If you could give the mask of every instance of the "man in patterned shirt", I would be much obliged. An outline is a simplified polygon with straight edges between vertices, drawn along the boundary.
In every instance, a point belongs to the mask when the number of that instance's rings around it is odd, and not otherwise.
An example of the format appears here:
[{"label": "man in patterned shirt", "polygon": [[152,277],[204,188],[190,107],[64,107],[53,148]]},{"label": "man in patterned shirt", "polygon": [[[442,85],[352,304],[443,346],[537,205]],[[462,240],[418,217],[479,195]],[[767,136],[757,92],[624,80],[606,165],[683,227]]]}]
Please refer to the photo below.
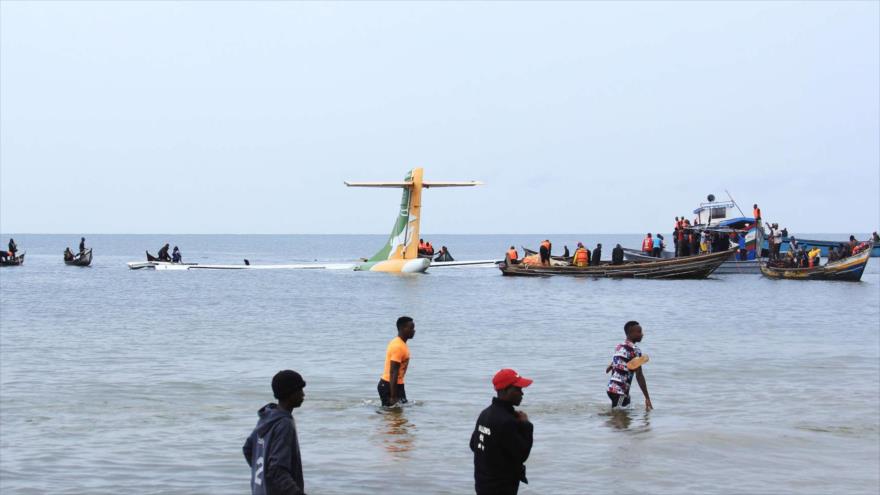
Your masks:
[{"label": "man in patterned shirt", "polygon": [[634,370],[630,370],[627,365],[633,358],[641,358],[642,354],[637,344],[643,339],[643,330],[637,321],[628,321],[624,327],[627,341],[616,346],[615,352],[612,358],[612,362],[606,369],[606,373],[611,373],[607,389],[607,393],[612,403],[612,407],[624,407],[630,404],[629,392],[634,373],[644,396],[647,410],[653,409],[642,367],[640,366]]}]

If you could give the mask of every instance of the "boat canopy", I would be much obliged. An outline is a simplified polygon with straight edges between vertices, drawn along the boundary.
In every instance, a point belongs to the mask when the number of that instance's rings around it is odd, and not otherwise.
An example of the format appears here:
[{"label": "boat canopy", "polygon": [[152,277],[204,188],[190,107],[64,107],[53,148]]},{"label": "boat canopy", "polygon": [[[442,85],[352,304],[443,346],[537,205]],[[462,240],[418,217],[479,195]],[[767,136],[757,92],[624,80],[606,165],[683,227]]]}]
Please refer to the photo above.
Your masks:
[{"label": "boat canopy", "polygon": [[727,220],[722,221],[717,224],[720,227],[725,227],[749,224],[751,225],[755,223],[755,219],[751,217],[737,217],[739,218],[734,218]]},{"label": "boat canopy", "polygon": [[706,203],[702,203],[694,212],[697,216],[695,223],[699,225],[716,227],[721,227],[734,225],[748,221],[753,224],[755,220],[748,217],[744,217],[735,202],[731,201],[714,201]]}]

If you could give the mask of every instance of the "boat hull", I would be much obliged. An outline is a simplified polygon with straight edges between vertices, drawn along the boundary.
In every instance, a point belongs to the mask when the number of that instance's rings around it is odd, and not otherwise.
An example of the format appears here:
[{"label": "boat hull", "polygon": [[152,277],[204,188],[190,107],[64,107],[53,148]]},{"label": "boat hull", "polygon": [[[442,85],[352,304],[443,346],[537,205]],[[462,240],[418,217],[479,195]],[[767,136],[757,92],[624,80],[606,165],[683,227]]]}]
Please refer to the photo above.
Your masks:
[{"label": "boat hull", "polygon": [[0,261],[0,266],[19,266],[23,265],[26,252],[25,254],[24,252],[19,255],[12,258],[4,258],[3,261]]},{"label": "boat hull", "polygon": [[782,268],[772,267],[767,263],[761,264],[761,273],[767,277],[777,279],[802,280],[833,280],[859,282],[871,255],[871,248],[845,259],[832,262],[826,265],[812,268]]},{"label": "boat hull", "polygon": [[561,275],[566,276],[601,278],[634,278],[657,279],[704,279],[713,273],[730,255],[732,251],[657,261],[653,263],[639,262],[632,262],[616,265],[605,262],[597,266],[578,267],[574,266],[533,266],[522,264],[514,264],[502,263],[499,268],[504,276],[536,276],[541,277]]},{"label": "boat hull", "polygon": [[[724,261],[715,271],[714,274],[760,274],[760,268],[763,260],[753,259],[742,261],[736,260],[736,252],[733,252],[728,260]],[[624,248],[624,255],[625,259],[638,262],[656,262],[671,259],[675,259],[671,252],[665,251],[662,254],[663,258],[657,258],[636,250]]]}]

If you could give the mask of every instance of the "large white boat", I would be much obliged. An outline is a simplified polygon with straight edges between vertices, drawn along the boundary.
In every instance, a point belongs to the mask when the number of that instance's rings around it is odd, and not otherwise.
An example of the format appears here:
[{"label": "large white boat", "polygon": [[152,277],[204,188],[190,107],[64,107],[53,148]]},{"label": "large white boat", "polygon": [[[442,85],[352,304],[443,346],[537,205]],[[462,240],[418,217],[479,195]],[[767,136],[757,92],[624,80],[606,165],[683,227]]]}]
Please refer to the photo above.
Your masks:
[{"label": "large white boat", "polygon": [[[718,238],[717,242],[709,246],[710,252],[730,249],[735,245],[729,238],[731,233],[745,233],[746,259],[739,259],[739,253],[733,255],[716,270],[714,274],[760,274],[760,264],[764,261],[764,233],[760,221],[751,216],[746,216],[737,204],[732,198],[728,201],[716,201],[715,196],[710,194],[707,198],[707,202],[702,203],[692,212],[696,216],[687,228],[697,236],[704,232],[712,233]],[[678,253],[663,251],[660,258],[653,257],[641,251],[630,249],[624,249],[625,259],[649,261],[675,257]]]}]

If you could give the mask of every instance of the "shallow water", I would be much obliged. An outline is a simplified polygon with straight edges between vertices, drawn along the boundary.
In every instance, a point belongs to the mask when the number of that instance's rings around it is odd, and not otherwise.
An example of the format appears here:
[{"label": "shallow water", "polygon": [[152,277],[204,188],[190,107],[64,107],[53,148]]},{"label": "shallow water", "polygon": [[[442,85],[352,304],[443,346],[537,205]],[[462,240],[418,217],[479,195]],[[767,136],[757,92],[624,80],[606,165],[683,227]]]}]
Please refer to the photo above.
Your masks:
[{"label": "shallow water", "polygon": [[[156,249],[165,238],[180,245],[186,261],[236,263],[247,257],[254,263],[349,260],[372,254],[384,236],[87,236],[96,253],[92,268],[65,267],[60,253],[79,236],[18,235],[16,241],[28,254],[25,266],[0,270],[0,492],[5,493],[247,494],[249,471],[239,449],[256,422],[256,409],[272,400],[269,381],[278,369],[296,368],[308,381],[304,406],[296,411],[307,491],[312,494],[374,493],[391,489],[428,494],[472,492],[472,457],[467,445],[476,416],[491,401],[491,375],[500,367],[513,367],[536,382],[527,389],[522,406],[535,425],[535,445],[527,465],[530,482],[520,493],[619,493],[621,489],[645,493],[877,493],[880,483],[880,281],[877,258],[871,260],[861,283],[776,281],[756,275],[728,275],[702,281],[671,281],[507,278],[493,268],[438,268],[425,275],[403,276],[342,271],[129,271],[124,263]],[[645,371],[655,409],[648,413],[635,383],[631,410],[610,412],[604,369],[628,319],[640,320],[646,332],[642,349],[652,357]],[[403,313],[417,320],[406,390],[415,403],[399,411],[379,411],[375,388],[396,317]],[[510,244],[534,246],[543,236],[434,236],[435,245],[446,244],[457,259],[498,258]],[[614,241],[637,247],[640,236],[553,236],[556,245],[603,242],[607,258]]]}]

